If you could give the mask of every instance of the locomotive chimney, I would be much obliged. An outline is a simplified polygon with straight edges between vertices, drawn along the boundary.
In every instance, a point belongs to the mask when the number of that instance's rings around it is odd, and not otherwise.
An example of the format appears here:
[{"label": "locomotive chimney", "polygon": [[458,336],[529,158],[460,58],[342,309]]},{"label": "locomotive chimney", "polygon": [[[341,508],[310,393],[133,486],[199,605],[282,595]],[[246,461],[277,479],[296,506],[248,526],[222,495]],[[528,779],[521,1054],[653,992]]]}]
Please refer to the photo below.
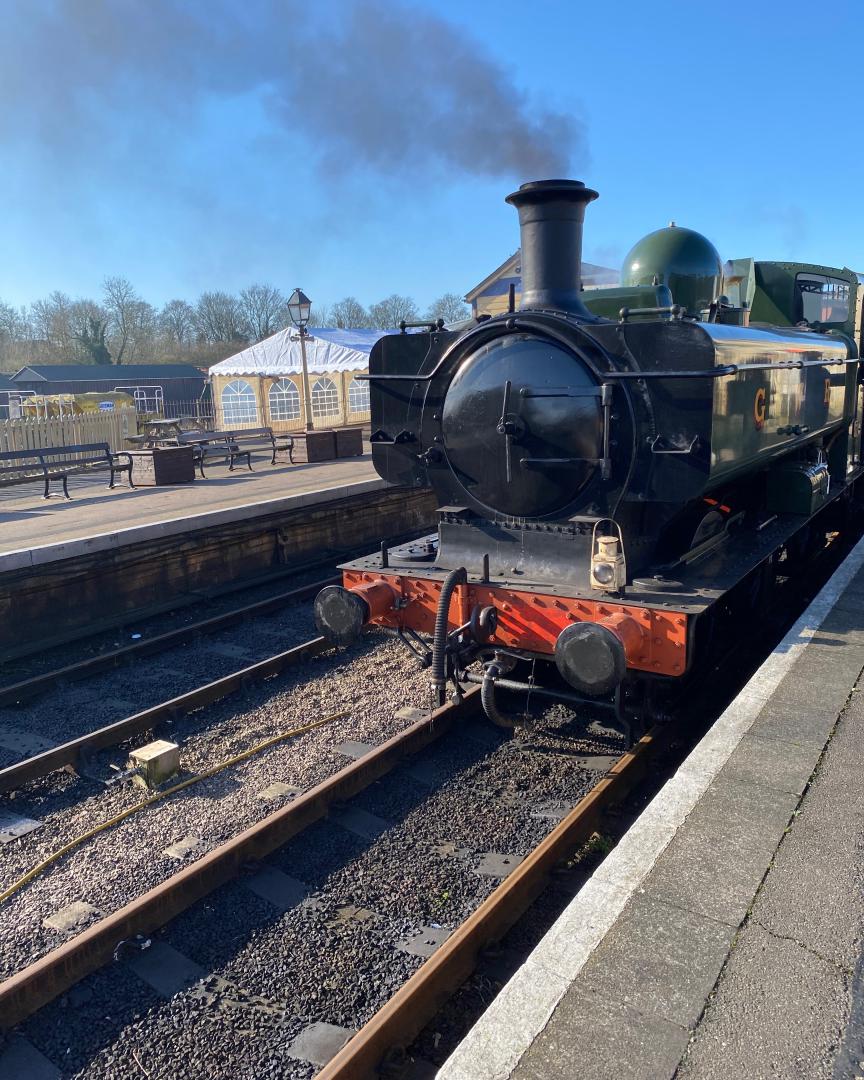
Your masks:
[{"label": "locomotive chimney", "polygon": [[518,209],[521,235],[521,274],[522,282],[521,309],[546,307],[564,310],[592,318],[581,299],[581,256],[583,219],[587,203],[598,197],[598,193],[579,181],[567,180],[543,180],[522,184],[518,190],[507,197],[506,201]]}]

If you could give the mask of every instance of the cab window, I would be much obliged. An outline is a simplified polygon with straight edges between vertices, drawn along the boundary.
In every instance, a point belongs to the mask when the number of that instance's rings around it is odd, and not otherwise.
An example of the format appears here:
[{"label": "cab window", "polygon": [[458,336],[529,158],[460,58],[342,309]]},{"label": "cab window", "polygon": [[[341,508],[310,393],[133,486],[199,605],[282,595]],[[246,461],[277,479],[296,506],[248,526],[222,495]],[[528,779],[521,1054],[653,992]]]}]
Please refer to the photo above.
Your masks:
[{"label": "cab window", "polygon": [[798,294],[800,318],[811,324],[836,324],[845,323],[849,317],[850,289],[848,282],[834,277],[812,273],[799,273],[796,278],[796,287]]}]

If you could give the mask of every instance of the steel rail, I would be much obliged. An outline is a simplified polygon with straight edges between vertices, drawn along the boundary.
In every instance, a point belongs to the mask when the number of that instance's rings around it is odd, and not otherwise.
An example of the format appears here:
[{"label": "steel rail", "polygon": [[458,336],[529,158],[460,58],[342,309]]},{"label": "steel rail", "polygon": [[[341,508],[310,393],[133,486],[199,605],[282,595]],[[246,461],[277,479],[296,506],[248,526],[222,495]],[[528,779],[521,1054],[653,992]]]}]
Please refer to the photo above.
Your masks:
[{"label": "steel rail", "polygon": [[14,705],[44,693],[60,682],[80,680],[118,667],[126,662],[161,651],[199,636],[213,633],[246,619],[270,613],[286,605],[307,599],[325,586],[342,582],[340,576],[334,576],[196,622],[86,659],[0,688],[0,706]]},{"label": "steel rail", "polygon": [[649,763],[661,745],[666,746],[673,724],[655,727],[635,744],[553,830],[440,947],[323,1069],[316,1074],[316,1080],[374,1080],[385,1062],[398,1066],[399,1056],[474,970],[479,953],[488,946],[498,942],[545,888],[550,872],[596,831],[606,810],[625,797],[646,774]]},{"label": "steel rail", "polygon": [[331,647],[323,637],[317,637],[302,644],[241,669],[200,687],[32,756],[0,770],[0,794],[14,790],[26,783],[62,768],[86,763],[87,757],[96,750],[116,745],[167,720],[174,720],[193,710],[220,700],[252,683],[280,674],[286,669]]},{"label": "steel rail", "polygon": [[467,691],[461,703],[449,703],[433,711],[361,758],[337,772],[284,807],[250,827],[34,963],[0,983],[0,1029],[12,1028],[86,976],[111,961],[119,944],[138,935],[150,934],[223,884],[237,876],[249,862],[265,858],[311,824],[325,817],[331,804],[351,798],[399,764],[445,734],[457,716],[477,710],[480,690],[473,688]]}]

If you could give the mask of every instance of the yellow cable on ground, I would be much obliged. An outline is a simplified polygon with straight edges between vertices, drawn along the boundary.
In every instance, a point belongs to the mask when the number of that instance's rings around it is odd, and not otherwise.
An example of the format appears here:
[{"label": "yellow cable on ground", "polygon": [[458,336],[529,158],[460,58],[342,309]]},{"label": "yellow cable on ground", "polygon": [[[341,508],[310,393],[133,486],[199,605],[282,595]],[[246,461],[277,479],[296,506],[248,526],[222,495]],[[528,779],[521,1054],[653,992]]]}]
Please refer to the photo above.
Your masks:
[{"label": "yellow cable on ground", "polygon": [[96,826],[68,842],[30,870],[0,894],[0,903],[4,902],[63,856],[100,832],[109,828],[141,810],[173,794],[191,786],[280,742],[303,734],[347,715],[345,710],[271,738],[205,771],[155,794],[128,808],[112,818]]}]

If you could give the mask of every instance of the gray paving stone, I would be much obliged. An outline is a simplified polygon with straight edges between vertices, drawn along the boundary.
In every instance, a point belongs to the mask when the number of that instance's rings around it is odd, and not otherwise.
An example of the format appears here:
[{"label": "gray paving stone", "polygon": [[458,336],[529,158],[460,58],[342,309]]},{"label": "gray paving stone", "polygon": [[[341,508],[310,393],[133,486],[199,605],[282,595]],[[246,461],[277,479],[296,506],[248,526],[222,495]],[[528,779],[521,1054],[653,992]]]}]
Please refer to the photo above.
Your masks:
[{"label": "gray paving stone", "polygon": [[411,722],[416,722],[429,716],[429,712],[410,706],[404,706],[397,710],[394,715],[398,718],[407,720]]},{"label": "gray paving stone", "polygon": [[655,1080],[672,1076],[687,1045],[689,1034],[687,1029],[656,1016],[643,1014],[620,1001],[573,986],[563,997],[550,1022],[523,1057],[511,1076],[511,1080],[624,1080]]},{"label": "gray paving stone", "polygon": [[775,934],[793,939],[836,964],[851,970],[855,966],[861,943],[861,928],[864,923],[864,862],[861,857],[864,846],[864,817],[852,822],[825,807],[820,789],[811,789],[808,799],[777,852],[768,878],[753,906],[752,916]]},{"label": "gray paving stone", "polygon": [[770,863],[798,800],[798,795],[758,788],[735,780],[724,780],[719,778],[685,821],[655,865],[644,884],[646,894],[737,928],[743,920]]},{"label": "gray paving stone", "polygon": [[0,812],[0,844],[5,845],[16,839],[42,827],[43,823],[36,819],[28,818],[5,810]]},{"label": "gray paving stone", "polygon": [[373,840],[385,832],[391,827],[391,823],[364,810],[354,807],[349,807],[342,810],[335,811],[330,814],[331,819],[348,831],[362,838]]},{"label": "gray paving stone", "polygon": [[814,638],[815,642],[834,642],[849,645],[864,646],[864,604],[858,602],[854,609],[844,608],[836,608],[828,615]]},{"label": "gray paving stone", "polygon": [[77,930],[94,920],[102,916],[103,912],[89,903],[76,901],[71,903],[43,920],[43,925],[47,928],[67,933]]},{"label": "gray paving stone", "polygon": [[153,941],[147,949],[134,954],[126,960],[127,966],[146,983],[165,999],[169,999],[206,975],[206,970],[172,947],[163,942]]},{"label": "gray paving stone", "polygon": [[585,965],[579,978],[579,987],[586,992],[596,992],[630,1006],[644,1014],[659,1017],[685,1027],[692,1027],[696,1022],[725,959],[735,932],[735,927],[674,906],[654,897],[636,894],[628,903],[618,920]]},{"label": "gray paving stone", "polygon": [[[750,728],[750,735],[778,739],[785,742],[798,743],[821,751],[844,706],[846,698],[838,693],[826,691],[827,701],[818,701],[818,691],[815,699],[795,701],[794,695],[789,698],[775,694],[763,707]],[[844,691],[844,696],[849,690],[848,685]]]},{"label": "gray paving stone", "polygon": [[431,927],[425,926],[421,929],[396,943],[396,948],[408,954],[424,958],[431,956],[450,935],[453,932],[442,927]]},{"label": "gray paving stone", "polygon": [[16,1034],[9,1037],[8,1042],[0,1051],[0,1080],[60,1080],[63,1072],[58,1068],[22,1035]]},{"label": "gray paving stone", "polygon": [[364,756],[376,748],[373,744],[357,741],[349,740],[338,745],[335,749],[337,754],[356,760]]},{"label": "gray paving stone", "polygon": [[244,880],[244,886],[282,911],[287,911],[299,905],[309,895],[309,887],[303,882],[286,874],[275,867],[266,866],[253,876]]},{"label": "gray paving stone", "polygon": [[830,1080],[842,1028],[842,1018],[848,1011],[847,992],[842,973],[794,942],[775,938],[759,925],[751,921],[740,936],[677,1075],[675,1080],[727,1080],[731,1078],[809,1080]]},{"label": "gray paving stone", "polygon": [[815,745],[808,746],[777,739],[746,734],[721,770],[721,775],[727,778],[801,796],[819,759],[819,751]]},{"label": "gray paving stone", "polygon": [[355,1034],[354,1030],[323,1022],[316,1022],[304,1029],[287,1048],[287,1052],[291,1057],[317,1065],[325,1065],[348,1041]]}]

